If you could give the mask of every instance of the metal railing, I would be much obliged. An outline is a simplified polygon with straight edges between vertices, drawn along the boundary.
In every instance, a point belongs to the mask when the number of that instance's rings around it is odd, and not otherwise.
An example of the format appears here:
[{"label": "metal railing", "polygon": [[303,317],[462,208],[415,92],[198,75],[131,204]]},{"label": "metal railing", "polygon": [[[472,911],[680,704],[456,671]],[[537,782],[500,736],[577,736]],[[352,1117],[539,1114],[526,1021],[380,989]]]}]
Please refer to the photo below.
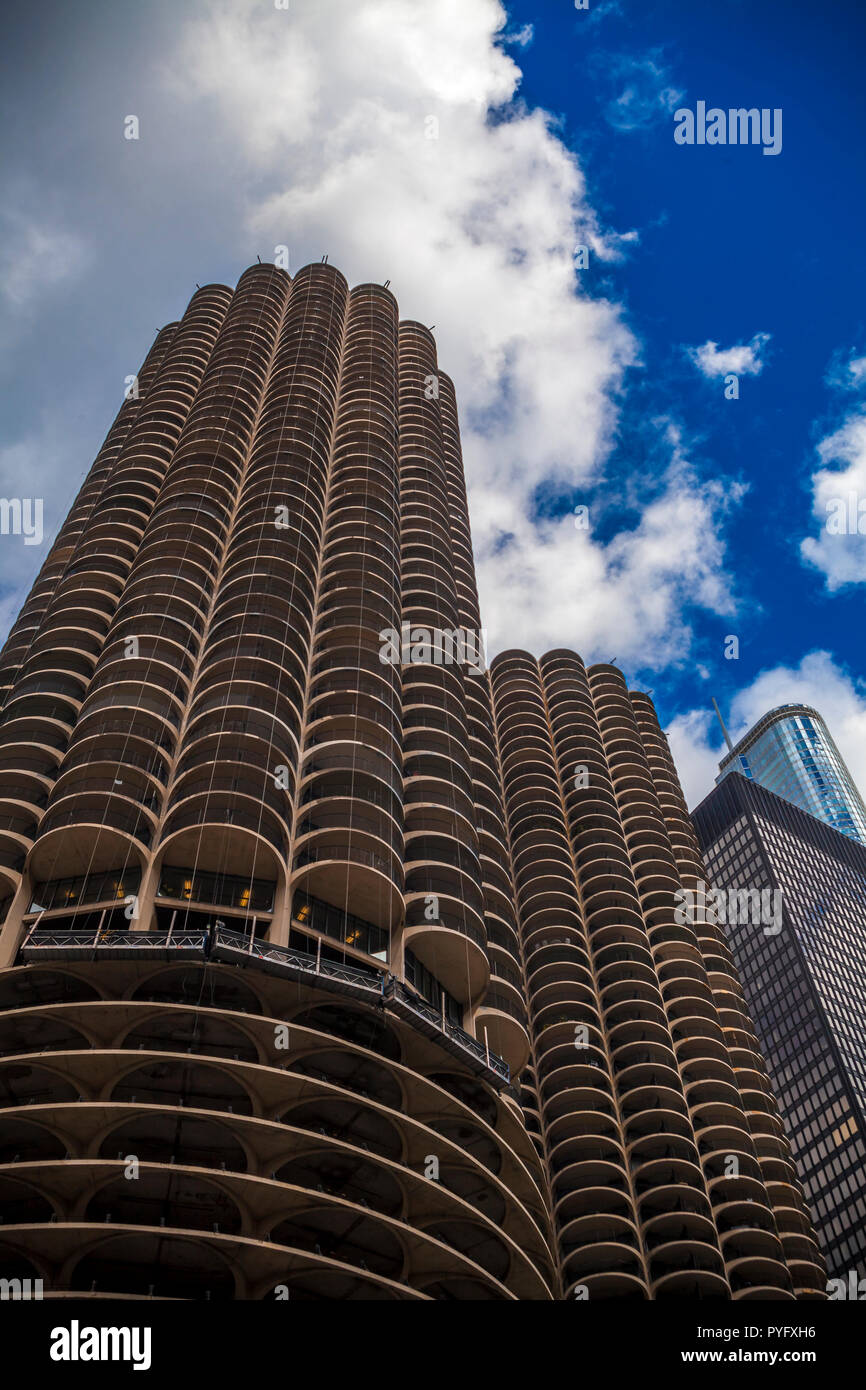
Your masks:
[{"label": "metal railing", "polygon": [[24,962],[30,962],[40,959],[58,959],[81,956],[93,958],[95,952],[109,952],[117,957],[130,955],[149,954],[170,957],[179,953],[191,954],[204,959],[207,952],[207,931],[203,929],[191,931],[186,930],[149,932],[101,930],[92,931],[72,930],[52,931],[48,929],[38,930],[38,923],[26,939],[19,954]]},{"label": "metal railing", "polygon": [[403,984],[393,976],[388,975],[384,991],[385,1003],[394,1005],[397,1012],[405,1017],[407,1013],[425,1025],[422,1031],[431,1037],[431,1030],[450,1043],[449,1051],[454,1051],[455,1047],[463,1054],[469,1054],[476,1064],[472,1069],[492,1072],[497,1085],[508,1085],[510,1081],[510,1069],[508,1064],[458,1025],[449,1020],[420,996],[409,992]]},{"label": "metal railing", "polygon": [[121,959],[143,954],[171,960],[180,953],[206,960],[253,964],[273,973],[323,986],[390,1009],[464,1062],[469,1068],[500,1089],[510,1085],[510,1069],[507,1063],[391,974],[333,961],[316,955],[268,942],[252,934],[230,930],[217,920],[213,926],[195,930],[141,931],[63,931],[39,930],[38,918],[19,951],[19,961],[27,963],[48,959],[79,958],[96,959],[98,954]]},{"label": "metal railing", "polygon": [[381,1000],[386,975],[359,967],[344,964],[278,945],[236,932],[221,926],[212,929],[210,956],[215,959],[256,961],[266,967],[274,967],[277,973],[286,973],[298,978],[314,977],[328,982],[330,986],[344,991],[348,985],[352,993],[358,992]]}]

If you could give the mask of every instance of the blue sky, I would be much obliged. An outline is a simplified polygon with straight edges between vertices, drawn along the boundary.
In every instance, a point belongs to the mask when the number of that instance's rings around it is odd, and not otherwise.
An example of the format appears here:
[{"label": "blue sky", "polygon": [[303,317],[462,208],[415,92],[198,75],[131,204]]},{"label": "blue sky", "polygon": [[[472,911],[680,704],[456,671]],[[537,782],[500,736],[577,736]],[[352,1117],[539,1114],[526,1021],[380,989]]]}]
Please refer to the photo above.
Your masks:
[{"label": "blue sky", "polygon": [[[441,362],[457,384],[482,604],[492,648],[572,646],[588,660],[617,658],[633,684],[653,690],[692,804],[710,787],[722,739],[709,711],[715,693],[737,735],[770,705],[800,699],[819,705],[861,785],[866,784],[866,700],[860,614],[866,571],[866,536],[827,534],[827,502],[841,492],[866,496],[866,329],[862,272],[864,96],[861,72],[866,23],[863,5],[746,0],[718,4],[591,0],[588,12],[555,0],[292,0],[287,12],[263,0],[143,0],[136,5],[48,0],[7,20],[0,86],[0,114],[7,137],[0,177],[0,489],[5,497],[44,497],[47,536],[42,548],[0,536],[0,620],[8,626],[156,328],[179,315],[198,281],[235,282],[245,265],[288,244],[292,270],[326,251],[352,282],[390,279],[405,316],[435,324]],[[675,110],[707,105],[782,109],[783,146],[775,158],[754,147],[682,147],[673,140]],[[739,363],[740,399],[724,399],[724,371]],[[123,139],[124,117],[139,116],[140,140]],[[725,637],[738,636],[739,659],[725,660]],[[589,529],[574,526],[573,508],[589,507]],[[590,249],[586,270],[574,264],[579,245]]]},{"label": "blue sky", "polygon": [[[859,676],[863,674],[862,589],[855,584],[830,594],[821,573],[803,564],[799,549],[810,508],[815,444],[833,429],[844,410],[825,377],[840,352],[866,347],[862,230],[866,222],[866,183],[855,171],[862,169],[866,114],[861,60],[866,47],[866,8],[852,0],[827,5],[781,0],[712,4],[621,3],[580,13],[556,0],[533,0],[511,6],[513,25],[533,24],[533,39],[521,56],[523,98],[562,114],[562,136],[583,163],[595,205],[614,226],[640,228],[640,249],[591,286],[617,297],[643,341],[644,367],[632,385],[608,472],[621,480],[642,462],[642,421],[648,413],[670,412],[682,422],[704,464],[729,486],[749,485],[727,533],[729,556],[743,610],[736,620],[699,620],[698,659],[712,672],[706,684],[726,709],[737,690],[768,666],[798,664],[806,651],[825,647]],[[662,94],[667,86],[682,94],[676,105],[782,107],[784,139],[778,158],[751,148],[685,148],[675,145]],[[742,378],[740,399],[725,400],[723,379],[704,380],[681,349],[710,339],[727,346],[771,333],[761,376]],[[661,713],[668,718],[694,696],[695,672],[690,664],[654,682]],[[740,635],[740,660],[725,660],[723,639],[730,631]],[[631,85],[638,95],[622,109],[615,100]]]}]

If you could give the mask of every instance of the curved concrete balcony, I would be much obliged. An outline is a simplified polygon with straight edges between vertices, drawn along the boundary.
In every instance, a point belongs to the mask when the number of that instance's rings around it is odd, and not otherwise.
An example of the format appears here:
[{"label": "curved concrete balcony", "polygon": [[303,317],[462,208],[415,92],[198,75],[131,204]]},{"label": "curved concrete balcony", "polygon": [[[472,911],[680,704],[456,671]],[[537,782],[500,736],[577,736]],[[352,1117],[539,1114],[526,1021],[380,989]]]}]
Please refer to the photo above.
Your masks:
[{"label": "curved concrete balcony", "polygon": [[11,811],[3,818],[3,828],[0,828],[0,868],[3,872],[4,885],[14,891],[23,871],[27,855],[37,834],[39,816],[24,808]]},{"label": "curved concrete balcony", "polygon": [[257,611],[255,615],[255,634],[248,633],[238,619],[222,613],[215,614],[208,626],[208,633],[202,651],[201,671],[208,671],[212,668],[223,669],[226,662],[259,663],[272,680],[275,669],[279,671],[281,681],[290,690],[298,703],[302,701],[306,670],[307,649],[293,629],[287,631],[285,623]]},{"label": "curved concrete balcony", "polygon": [[494,975],[481,1004],[476,1010],[474,1018],[476,1035],[494,1051],[505,1059],[514,1074],[519,1074],[530,1057],[530,1043],[526,1026],[526,1014],[519,992],[508,988],[508,984]]},{"label": "curved concrete balcony", "polygon": [[[183,613],[186,608],[176,608],[177,604],[187,605],[198,618],[205,618],[208,609],[211,595],[208,579],[196,565],[187,567],[183,558],[177,557],[173,572],[166,562],[161,570],[155,570],[156,561],[151,562],[143,574],[134,567],[123,593],[121,615],[127,611],[127,606],[141,599],[148,601],[152,609],[160,610],[164,607],[169,611]],[[183,570],[188,570],[185,578]]]},{"label": "curved concrete balcony", "polygon": [[0,812],[0,825],[14,831],[18,821],[23,817],[28,823],[35,823],[40,817],[47,803],[52,784],[51,778],[33,770],[8,768],[0,771],[0,799],[3,803]]},{"label": "curved concrete balcony", "polygon": [[54,622],[48,615],[40,628],[40,634],[22,654],[22,660],[27,651],[33,657],[44,654],[56,656],[57,663],[61,668],[67,653],[88,654],[95,658],[101,652],[102,640],[107,624],[104,618],[96,627],[86,626],[83,616],[75,618],[68,614],[65,619],[59,618]]},{"label": "curved concrete balcony", "polygon": [[728,1276],[734,1300],[768,1300],[793,1299],[794,1295],[790,1275],[784,1262],[760,1256],[747,1256],[728,1264]]},{"label": "curved concrete balcony", "polygon": [[92,652],[72,649],[55,650],[31,654],[23,663],[16,681],[16,689],[22,694],[31,681],[35,681],[53,690],[63,690],[67,680],[73,680],[75,684],[71,689],[73,693],[85,687],[92,674],[96,658]]},{"label": "curved concrete balcony", "polygon": [[358,774],[371,776],[399,795],[401,781],[398,763],[384,748],[370,747],[355,740],[332,740],[305,750],[302,771],[302,784],[305,790],[308,780],[321,774],[343,773],[343,780]]},{"label": "curved concrete balcony", "polygon": [[310,718],[315,717],[321,701],[323,714],[329,705],[340,713],[347,713],[347,707],[363,709],[390,729],[396,728],[399,720],[399,680],[391,668],[379,666],[379,670],[353,670],[338,665],[320,669],[310,682],[309,703]]},{"label": "curved concrete balcony", "polygon": [[560,885],[565,892],[573,882],[570,857],[565,847],[548,842],[514,854],[514,872],[518,893],[531,894],[542,890],[540,885],[547,885],[554,890]]},{"label": "curved concrete balcony", "polygon": [[288,696],[280,696],[260,682],[220,681],[196,695],[188,716],[189,721],[183,743],[184,751],[198,739],[215,733],[248,732],[256,734],[277,749],[297,749],[300,723],[298,713]]},{"label": "curved concrete balcony", "polygon": [[636,1218],[625,1175],[615,1164],[608,1164],[595,1160],[566,1169],[552,1181],[552,1189],[555,1217],[561,1230],[576,1222],[587,1220],[618,1221],[628,1229],[636,1227]]},{"label": "curved concrete balcony", "polygon": [[579,1083],[602,1087],[612,1098],[613,1090],[605,1049],[591,1042],[579,1047],[575,1043],[573,1027],[564,1026],[557,1035],[547,1039],[543,1048],[539,1048],[536,1066],[539,1094],[542,1101],[572,1086],[577,1078]]},{"label": "curved concrete balcony", "polygon": [[[244,871],[232,866],[237,850],[243,860],[246,854],[240,846],[246,846],[251,835],[257,844],[271,846],[267,859],[277,858],[281,862],[285,852],[287,832],[283,817],[268,809],[256,796],[241,790],[221,790],[208,786],[192,791],[171,806],[162,830],[161,845],[165,846],[179,831],[187,831],[186,840],[200,844],[198,857],[182,861],[197,864],[199,868],[220,869],[233,874]],[[226,854],[232,862],[222,863],[221,854]]]},{"label": "curved concrete balcony", "polygon": [[[407,915],[402,944],[434,975],[453,998],[467,1005],[487,988],[490,977],[482,919],[479,913],[472,911],[458,893],[438,886],[440,878],[429,872],[419,891],[410,887],[411,878],[407,878],[405,906]],[[426,916],[431,910],[438,912],[435,920]],[[424,876],[424,871],[418,871],[416,879]]]},{"label": "curved concrete balcony", "polygon": [[593,949],[594,961],[600,985],[604,986],[615,975],[629,975],[633,978],[651,980],[657,983],[651,952],[637,937],[638,933],[636,928],[631,939],[628,934],[629,926],[622,927],[616,913],[623,910],[612,907],[594,913],[595,920],[604,928],[601,947],[596,947],[592,916],[588,918],[587,925]]},{"label": "curved concrete balcony", "polygon": [[196,653],[198,646],[199,631],[183,617],[173,617],[157,613],[145,605],[138,603],[136,612],[125,613],[111,625],[112,640],[122,642],[133,636],[141,643],[150,640],[159,643],[163,650],[178,651],[183,662]]},{"label": "curved concrete balcony", "polygon": [[213,762],[249,765],[267,773],[273,780],[278,764],[288,768],[289,789],[293,790],[299,751],[297,738],[281,721],[277,721],[264,712],[238,705],[231,707],[222,707],[199,716],[187,726],[183,742],[183,752],[178,765],[178,774]]},{"label": "curved concrete balcony", "polygon": [[559,980],[561,967],[566,978],[571,978],[594,985],[586,942],[579,920],[575,917],[562,919],[556,912],[545,910],[539,913],[531,932],[524,932],[527,974],[532,976],[531,984],[532,988]]},{"label": "curved concrete balcony", "polygon": [[573,890],[564,879],[544,879],[539,882],[532,882],[517,893],[518,907],[527,937],[538,925],[559,922],[579,924],[579,911],[576,897]]},{"label": "curved concrete balcony", "polygon": [[299,816],[295,834],[295,849],[299,851],[308,843],[316,844],[316,837],[333,838],[330,832],[337,831],[340,838],[347,837],[354,843],[355,832],[360,832],[371,837],[371,841],[400,855],[402,847],[402,836],[399,821],[384,807],[372,803],[365,805],[362,799],[354,796],[319,798]]},{"label": "curved concrete balcony", "polygon": [[571,1255],[587,1255],[588,1261],[596,1267],[589,1272],[598,1272],[605,1267],[603,1255],[600,1261],[593,1261],[590,1253],[593,1249],[610,1243],[627,1246],[633,1250],[640,1250],[638,1230],[634,1222],[622,1212],[602,1212],[577,1217],[564,1223],[561,1228],[559,1242],[568,1278],[579,1278],[579,1261],[577,1265],[570,1264]]},{"label": "curved concrete balcony", "polygon": [[0,741],[0,794],[5,799],[11,796],[12,800],[23,802],[26,806],[41,810],[54,782],[61,755],[59,749],[29,742]]},{"label": "curved concrete balcony", "polygon": [[[184,690],[188,688],[188,683],[193,673],[194,665],[185,644],[178,643],[171,634],[127,633],[123,631],[124,624],[114,622],[101,653],[98,668],[101,672],[111,664],[124,662],[120,670],[135,670],[137,675],[144,666],[143,677],[146,681],[149,667],[152,663],[157,669],[165,668],[178,674],[185,683]],[[137,641],[138,657],[132,658],[127,656],[127,638],[135,634]],[[139,662],[139,667],[126,667],[127,662]],[[160,683],[171,686],[167,679],[162,676]]]},{"label": "curved concrete balcony", "polygon": [[[374,1053],[363,1039],[377,1015],[362,1014],[338,1000],[312,1009],[299,996],[289,1011],[292,1050],[288,1057],[274,1059],[272,1022],[246,1013],[228,1013],[211,987],[206,1008],[151,1003],[112,1005],[86,985],[83,1003],[45,1004],[58,997],[44,974],[43,1004],[25,1011],[31,1029],[50,1033],[53,1081],[41,1061],[6,1092],[7,1145],[15,1145],[10,1208],[17,1222],[4,1226],[3,1247],[11,1246],[47,1273],[49,1287],[137,1293],[149,1265],[156,1296],[269,1297],[288,1269],[302,1296],[333,1296],[332,1289],[310,1294],[299,1271],[337,1271],[351,1292],[343,1296],[367,1296],[370,1284],[389,1278],[400,1296],[450,1297],[462,1279],[475,1287],[473,1296],[548,1298],[551,1274],[544,1220],[526,1161],[538,1166],[524,1131],[520,1157],[507,1146],[506,1134],[519,1138],[505,1102],[455,1073],[425,1081],[417,1071],[421,1040],[383,1028]],[[214,1289],[209,1251],[224,1251],[241,1282]],[[115,1263],[111,1250],[133,1237],[147,1242],[158,1226],[166,1245],[157,1257],[148,1245]],[[189,1241],[199,1278],[178,1280],[174,1253],[176,1241]],[[119,1156],[135,1152],[142,1164],[137,1188],[123,1181]],[[440,1182],[424,1178],[425,1154],[440,1154]],[[414,1116],[440,1116],[435,1134]],[[217,966],[216,989],[234,973]],[[192,983],[190,1002],[202,997],[202,985]],[[142,981],[144,994],[153,993],[147,970]]]},{"label": "curved concrete balcony", "polygon": [[320,770],[307,775],[304,781],[299,798],[298,806],[315,808],[319,802],[349,805],[357,800],[365,806],[374,806],[380,808],[398,828],[402,823],[402,811],[399,791],[388,782],[370,772],[337,768],[329,770]]},{"label": "curved concrete balcony", "polygon": [[53,682],[30,681],[26,690],[13,687],[3,711],[2,720],[4,725],[19,721],[34,721],[40,724],[56,724],[71,727],[78,715],[84,694],[84,683],[71,680],[64,682],[66,691],[56,691],[52,689]]},{"label": "curved concrete balcony", "polygon": [[355,915],[389,932],[401,921],[403,906],[403,875],[400,855],[379,837],[347,827],[342,830],[324,829],[307,836],[296,852],[290,886],[343,910],[350,908]]},{"label": "curved concrete balcony", "polygon": [[78,722],[69,743],[69,749],[62,764],[64,770],[85,764],[92,758],[107,761],[125,762],[142,768],[162,782],[167,780],[166,772],[174,742],[174,729],[169,723],[147,712],[120,706],[115,717],[101,710],[83,716]]},{"label": "curved concrete balcony", "polygon": [[75,799],[75,808],[51,810],[41,822],[39,835],[30,852],[27,867],[33,881],[44,881],[61,877],[81,877],[91,873],[106,872],[120,864],[134,864],[143,870],[155,820],[132,802],[123,803],[120,798],[91,795]]},{"label": "curved concrete balcony", "polygon": [[403,776],[408,801],[410,792],[415,792],[422,788],[427,799],[447,805],[465,806],[471,818],[473,805],[471,780],[462,765],[460,750],[453,750],[455,756],[447,756],[443,752],[408,750],[404,756]]},{"label": "curved concrete balcony", "polygon": [[187,497],[176,497],[167,502],[161,500],[154,509],[150,521],[154,529],[167,524],[182,528],[189,534],[192,541],[203,547],[221,544],[225,538],[228,521],[228,510],[215,504],[209,505],[202,502],[199,496],[192,494]]},{"label": "curved concrete balcony", "polygon": [[466,687],[455,667],[426,663],[415,663],[403,668],[403,706],[405,716],[410,723],[416,718],[439,715],[450,716],[454,724],[446,723],[446,727],[456,727],[461,738],[467,738]]},{"label": "curved concrete balcony", "polygon": [[218,565],[211,546],[206,543],[205,533],[201,531],[190,531],[167,517],[156,525],[151,524],[137,551],[136,568],[142,575],[147,574],[152,564],[162,574],[167,564],[182,562],[187,573],[201,574],[205,585],[210,586],[217,575]]},{"label": "curved concrete balcony", "polygon": [[171,591],[170,583],[166,579],[164,588],[156,591],[150,584],[140,587],[138,593],[123,598],[116,611],[111,629],[111,641],[120,644],[129,636],[135,636],[139,642],[148,637],[159,641],[168,640],[185,652],[195,645],[197,636],[203,633],[205,605],[199,601],[192,601]]},{"label": "curved concrete balcony", "polygon": [[635,1237],[630,1233],[611,1233],[606,1236],[599,1236],[595,1242],[563,1256],[563,1279],[569,1283],[585,1283],[593,1276],[608,1280],[618,1275],[627,1277],[643,1284],[645,1277],[645,1269],[642,1255]]},{"label": "curved concrete balcony", "polygon": [[141,682],[116,680],[102,689],[98,688],[89,693],[81,712],[81,719],[100,713],[107,718],[119,719],[124,717],[129,718],[135,711],[156,716],[172,732],[179,728],[183,706],[179,699],[156,686],[151,687]]},{"label": "curved concrete balcony", "polygon": [[399,719],[391,705],[377,695],[366,694],[358,691],[325,691],[308,704],[306,747],[324,748],[329,744],[356,744],[364,749],[374,748],[386,754],[396,767],[399,757]]},{"label": "curved concrete balcony", "polygon": [[88,700],[96,701],[101,692],[118,688],[131,691],[137,688],[143,690],[151,688],[170,697],[173,708],[180,712],[187,698],[189,683],[188,677],[176,668],[154,656],[141,655],[137,658],[124,659],[121,655],[116,658],[101,659],[88,690]]},{"label": "curved concrete balcony", "polygon": [[316,621],[317,635],[350,627],[357,628],[373,628],[377,633],[382,629],[400,629],[400,613],[399,600],[395,594],[381,591],[379,587],[371,584],[365,588],[336,583],[332,581],[330,585],[323,588],[320,595]]},{"label": "curved concrete balcony", "polygon": [[56,781],[51,801],[52,810],[65,798],[71,799],[91,793],[101,793],[107,796],[119,796],[126,802],[134,802],[157,818],[161,810],[163,787],[158,778],[145,768],[107,758],[104,752],[74,765],[64,762],[61,774]]},{"label": "curved concrete balcony", "polygon": [[[536,995],[532,993],[532,1013],[534,1040],[537,1051],[539,1076],[546,1075],[550,1068],[549,1055],[553,1049],[557,1058],[587,1060],[591,1057],[594,1064],[606,1065],[604,1039],[597,1014],[592,1007],[579,1004],[566,1005],[555,1003],[540,1011],[534,1009]],[[586,1044],[582,1040],[582,1034],[578,1034],[578,1029],[586,1029]],[[576,992],[572,985],[571,992]]]},{"label": "curved concrete balcony", "polygon": [[683,1097],[683,1092],[676,1085],[676,1077],[671,1073],[656,1080],[646,1079],[620,1095],[620,1110],[624,1125],[650,1111],[657,1111],[657,1119],[662,1119],[662,1115],[680,1115],[687,1119],[688,1109]]},{"label": "curved concrete balcony", "polygon": [[343,596],[362,599],[368,586],[377,598],[392,604],[399,611],[400,596],[399,581],[392,564],[376,556],[361,555],[354,553],[343,554],[339,550],[333,552],[322,570],[320,581],[320,592],[323,598],[334,599]]},{"label": "curved concrete balcony", "polygon": [[[199,797],[203,806],[209,797],[213,797],[223,808],[234,806],[251,814],[257,806],[267,810],[287,826],[291,818],[291,806],[285,791],[275,785],[273,775],[268,768],[257,767],[250,761],[240,760],[236,749],[232,758],[212,758],[208,763],[200,753],[198,765],[194,766],[186,761],[183,770],[179,770],[171,788],[168,804],[168,812]],[[266,831],[269,835],[274,822],[269,818]]]},{"label": "curved concrete balcony", "polygon": [[321,718],[308,723],[305,733],[305,757],[308,761],[312,758],[319,762],[336,753],[348,756],[356,749],[365,761],[372,755],[381,755],[396,777],[400,756],[399,736],[374,719],[365,717],[358,713],[323,714]]}]

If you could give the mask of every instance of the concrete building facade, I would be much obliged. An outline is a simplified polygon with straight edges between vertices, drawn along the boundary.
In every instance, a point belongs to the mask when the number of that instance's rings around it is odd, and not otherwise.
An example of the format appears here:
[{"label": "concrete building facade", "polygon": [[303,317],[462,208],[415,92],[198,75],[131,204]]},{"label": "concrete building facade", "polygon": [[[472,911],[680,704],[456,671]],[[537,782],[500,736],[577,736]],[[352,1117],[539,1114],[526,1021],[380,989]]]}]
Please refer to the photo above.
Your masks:
[{"label": "concrete building facade", "polygon": [[825,1272],[725,939],[705,920],[676,924],[675,892],[704,873],[673,765],[651,703],[610,666],[586,668],[574,653],[505,653],[485,670],[455,398],[428,328],[401,319],[392,293],[317,263],[296,273],[253,265],[234,288],[207,285],[156,339],[0,654],[0,1092],[3,1273],[43,1279],[47,1295],[329,1299],[784,1298],[822,1296]]}]

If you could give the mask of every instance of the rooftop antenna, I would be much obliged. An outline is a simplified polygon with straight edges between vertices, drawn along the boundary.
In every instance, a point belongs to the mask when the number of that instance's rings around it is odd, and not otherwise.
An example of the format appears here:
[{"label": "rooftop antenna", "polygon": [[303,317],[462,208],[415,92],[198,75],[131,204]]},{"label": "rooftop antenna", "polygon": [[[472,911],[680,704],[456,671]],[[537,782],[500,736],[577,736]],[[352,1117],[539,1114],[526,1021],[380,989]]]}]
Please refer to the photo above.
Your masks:
[{"label": "rooftop antenna", "polygon": [[260,255],[257,254],[257,261],[260,265],[262,263]]},{"label": "rooftop antenna", "polygon": [[715,697],[712,697],[712,703],[720,724],[729,752],[733,752],[733,745],[723,719]]},{"label": "rooftop antenna", "polygon": [[322,258],[322,263],[327,265],[328,261],[328,253],[326,253]]},{"label": "rooftop antenna", "polygon": [[383,287],[387,288],[389,287],[391,282],[388,278],[384,283]]}]

